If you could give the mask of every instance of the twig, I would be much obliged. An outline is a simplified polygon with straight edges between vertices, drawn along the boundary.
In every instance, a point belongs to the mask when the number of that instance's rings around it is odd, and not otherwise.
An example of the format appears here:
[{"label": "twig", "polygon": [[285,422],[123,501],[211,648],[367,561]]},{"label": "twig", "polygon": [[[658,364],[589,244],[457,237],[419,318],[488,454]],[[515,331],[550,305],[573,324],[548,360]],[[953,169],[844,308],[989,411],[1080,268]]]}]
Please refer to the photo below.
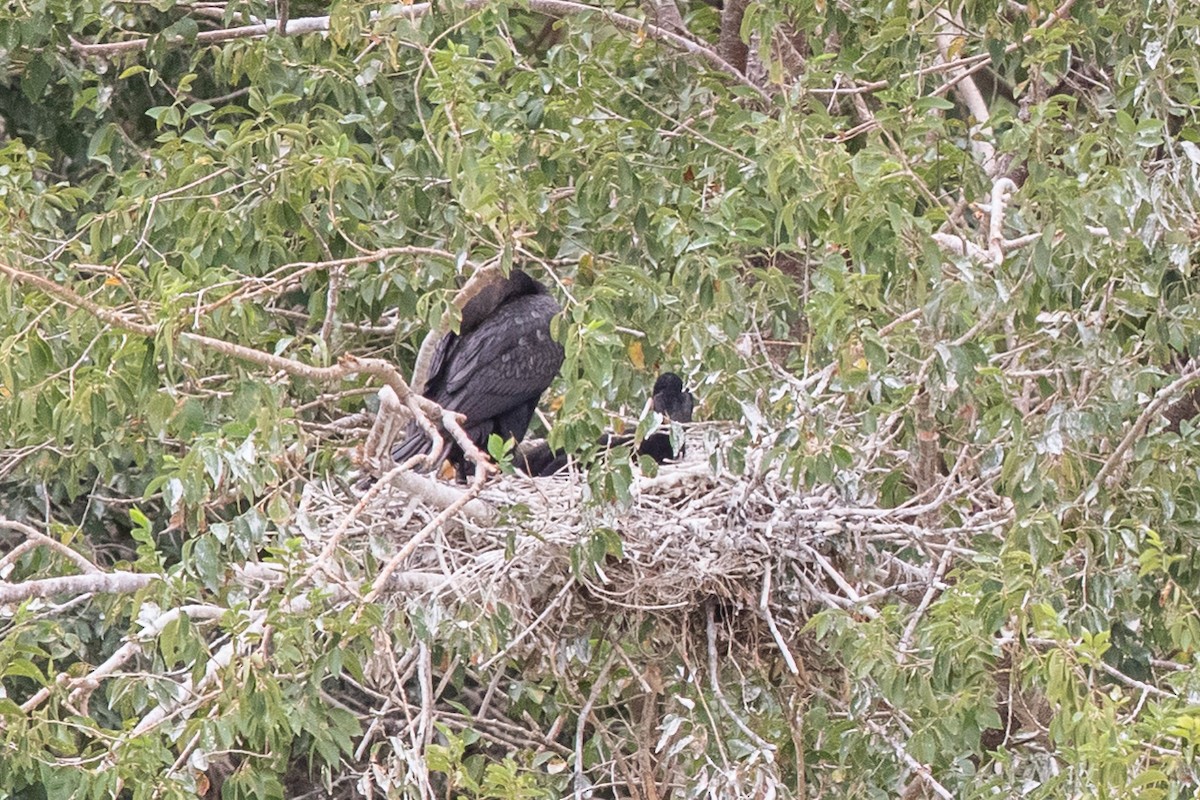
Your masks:
[{"label": "twig", "polygon": [[143,652],[146,643],[161,634],[166,627],[176,621],[183,615],[191,619],[215,619],[226,613],[227,609],[209,604],[194,604],[167,610],[152,621],[144,626],[142,630],[123,645],[101,664],[84,677],[72,681],[71,702],[80,708],[86,705],[86,695],[98,687],[101,680],[109,676],[135,656]]},{"label": "twig", "polygon": [[905,663],[917,626],[932,601],[945,587],[943,579],[953,556],[953,548],[947,548],[942,552],[934,572],[930,577],[929,584],[919,604],[912,614],[897,644],[897,662],[901,664]]},{"label": "twig", "polygon": [[772,757],[777,749],[775,745],[766,741],[748,726],[733,709],[725,697],[719,683],[718,657],[716,643],[716,636],[713,606],[711,601],[706,604],[706,625],[709,681],[711,689],[719,704],[726,714],[741,731],[762,751]]},{"label": "twig", "polygon": [[277,0],[276,7],[277,12],[276,31],[278,35],[284,36],[288,35],[289,0]]},{"label": "twig", "polygon": [[[761,100],[770,100],[764,92],[710,48],[667,28],[603,8],[566,0],[527,0],[530,10],[540,13],[561,16],[576,16],[594,14],[604,19],[618,29],[653,38],[671,45],[677,49],[699,57],[740,84],[756,93]],[[308,33],[321,33],[330,31],[330,16],[315,16],[289,20],[281,26],[281,20],[267,19],[258,24],[203,32],[196,35],[194,41],[198,44],[211,44],[246,38],[262,38],[282,30],[283,35],[292,36]],[[139,37],[116,43],[86,43],[71,38],[71,49],[82,55],[102,58],[126,52],[144,50],[153,37]],[[415,19],[432,12],[435,4],[426,2],[392,6],[387,13],[387,18],[396,17]],[[464,0],[462,8],[472,11],[485,7],[489,0]],[[386,18],[374,13],[371,20],[378,22]],[[183,37],[176,37],[173,41],[183,41]]]},{"label": "twig", "polygon": [[574,769],[573,792],[574,800],[584,800],[585,794],[583,758],[585,750],[584,745],[584,731],[593,708],[602,691],[608,688],[608,674],[615,660],[614,654],[616,651],[610,649],[604,663],[597,676],[590,693],[580,710],[577,720],[574,747]]},{"label": "twig", "polygon": [[[418,681],[420,688],[421,707],[416,727],[411,737],[414,753],[421,756],[417,773],[417,781],[422,791],[422,796],[433,797],[427,761],[424,757],[428,750],[428,746],[434,732],[434,707],[435,695],[432,684],[432,655],[428,644],[423,640],[417,642],[417,657],[416,661]],[[447,673],[447,677],[454,672],[451,668]]]},{"label": "twig", "polygon": [[771,569],[766,569],[763,574],[763,579],[759,605],[760,611],[764,618],[789,671],[793,675],[799,675],[799,669],[776,624],[770,609],[770,595]]},{"label": "twig", "polygon": [[[195,43],[208,44],[247,38],[262,38],[278,31],[279,27],[278,20],[268,19],[261,23],[240,27],[199,32],[195,37]],[[140,37],[115,43],[85,43],[70,37],[72,50],[82,55],[103,58],[127,52],[145,50],[152,37]],[[330,25],[330,16],[296,18],[286,23],[284,34],[289,36],[307,33],[328,32]],[[183,37],[175,37],[172,41],[178,42],[183,41]]]},{"label": "twig", "polygon": [[1186,390],[1200,375],[1200,363],[1194,361],[1178,378],[1157,392],[1154,398],[1144,409],[1117,447],[1105,462],[1094,478],[1075,500],[1074,505],[1078,506],[1089,502],[1098,492],[1113,471],[1125,461],[1125,455],[1144,435],[1152,420],[1156,418],[1175,396]]},{"label": "twig", "polygon": [[931,790],[944,800],[953,800],[954,795],[933,777],[930,767],[918,761],[909,754],[901,743],[871,719],[865,718],[861,721],[870,730],[887,742],[906,765],[925,781]]},{"label": "twig", "polygon": [[541,614],[506,646],[480,666],[480,671],[485,671],[493,666],[497,662],[508,655],[521,641],[533,631],[536,630],[575,585],[575,579],[573,575],[567,580],[562,588],[548,604]]},{"label": "twig", "polygon": [[478,461],[476,465],[475,477],[467,491],[463,493],[459,500],[444,509],[431,520],[400,549],[387,563],[373,582],[371,590],[364,599],[365,603],[373,602],[386,587],[390,577],[425,539],[469,502],[478,496],[488,472],[488,464],[484,461]]},{"label": "twig", "polygon": [[1094,663],[1102,672],[1131,687],[1138,689],[1147,694],[1161,698],[1174,700],[1178,699],[1177,695],[1131,677],[1108,664],[1098,658]]},{"label": "twig", "polygon": [[344,258],[319,261],[289,262],[260,277],[240,276],[236,282],[219,283],[205,288],[204,293],[211,294],[228,285],[234,286],[232,291],[209,303],[194,310],[195,316],[208,314],[235,300],[248,300],[269,293],[278,293],[288,289],[310,272],[331,271],[361,264],[366,264],[400,256],[423,256],[445,260],[453,263],[456,259],[455,254],[438,248],[411,246],[398,246],[375,250]]},{"label": "twig", "polygon": [[805,543],[801,542],[800,547],[813,558],[821,568],[838,586],[842,591],[847,599],[851,601],[864,615],[871,619],[877,619],[880,613],[872,607],[861,603],[861,597],[854,588],[829,562],[820,552]]}]

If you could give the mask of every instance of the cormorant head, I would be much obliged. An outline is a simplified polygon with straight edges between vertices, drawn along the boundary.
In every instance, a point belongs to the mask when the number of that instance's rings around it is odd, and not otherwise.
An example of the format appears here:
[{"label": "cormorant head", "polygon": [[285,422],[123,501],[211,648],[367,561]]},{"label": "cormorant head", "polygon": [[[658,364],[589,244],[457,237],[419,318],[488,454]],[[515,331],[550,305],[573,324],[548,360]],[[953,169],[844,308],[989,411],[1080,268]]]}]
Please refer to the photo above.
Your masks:
[{"label": "cormorant head", "polygon": [[521,270],[513,268],[507,278],[509,286],[508,296],[513,297],[517,296],[548,293],[547,287]]},{"label": "cormorant head", "polygon": [[692,418],[694,399],[691,393],[684,390],[681,378],[673,372],[667,372],[660,375],[656,380],[653,391],[653,406],[654,410],[677,422],[690,422]]},{"label": "cormorant head", "polygon": [[460,332],[464,334],[474,329],[490,316],[503,304],[511,298],[520,296],[549,293],[546,287],[519,269],[513,269],[506,278],[497,267],[492,267],[475,275],[463,290],[469,294],[461,307],[461,317]]}]

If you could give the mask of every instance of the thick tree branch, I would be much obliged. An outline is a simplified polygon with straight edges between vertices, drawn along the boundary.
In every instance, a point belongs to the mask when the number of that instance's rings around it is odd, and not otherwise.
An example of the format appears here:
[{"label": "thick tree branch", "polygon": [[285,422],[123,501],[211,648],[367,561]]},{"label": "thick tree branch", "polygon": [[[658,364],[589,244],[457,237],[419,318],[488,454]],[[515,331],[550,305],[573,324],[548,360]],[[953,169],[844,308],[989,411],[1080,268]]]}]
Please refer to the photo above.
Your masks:
[{"label": "thick tree branch", "polygon": [[[954,82],[954,88],[975,121],[969,140],[972,151],[976,154],[985,173],[991,177],[995,177],[997,163],[994,143],[994,133],[990,125],[990,112],[986,103],[973,78],[963,73],[956,75],[951,73],[950,80]],[[961,24],[950,16],[950,12],[941,7],[936,13],[939,30],[936,39],[943,61],[948,62],[953,61],[952,53],[957,39],[961,37]]]},{"label": "thick tree branch", "polygon": [[944,251],[957,255],[965,256],[978,263],[995,267],[1003,263],[1005,254],[1038,241],[1043,237],[1040,233],[1030,234],[1010,240],[1003,237],[1003,228],[1008,205],[1017,188],[1015,183],[1007,177],[1002,177],[994,182],[988,207],[989,215],[987,246],[983,247],[968,240],[963,236],[941,231],[932,234],[932,238]]},{"label": "thick tree branch", "polygon": [[[209,44],[248,38],[261,38],[279,31],[279,20],[269,19],[260,24],[202,32],[197,34],[194,41],[198,43]],[[86,43],[71,38],[71,49],[78,54],[93,57],[105,58],[122,53],[145,50],[154,37],[140,37],[119,42],[107,43]],[[297,18],[286,22],[284,35],[327,32],[330,26],[330,16]],[[183,37],[176,37],[172,42],[181,42],[186,41]],[[428,4],[420,4],[428,10]]]},{"label": "thick tree branch", "polygon": [[721,13],[718,51],[721,57],[733,68],[741,73],[745,72],[748,61],[748,44],[742,40],[741,33],[742,22],[749,0],[727,0]]},{"label": "thick tree branch", "polygon": [[124,571],[117,571],[109,573],[93,573],[34,580],[13,584],[0,582],[0,605],[20,602],[34,598],[42,598],[60,594],[76,595],[90,593],[130,593],[138,591],[153,582],[161,579],[161,575],[135,573]]},{"label": "thick tree branch", "polygon": [[645,0],[644,5],[648,14],[656,25],[686,36],[689,32],[674,0]]}]

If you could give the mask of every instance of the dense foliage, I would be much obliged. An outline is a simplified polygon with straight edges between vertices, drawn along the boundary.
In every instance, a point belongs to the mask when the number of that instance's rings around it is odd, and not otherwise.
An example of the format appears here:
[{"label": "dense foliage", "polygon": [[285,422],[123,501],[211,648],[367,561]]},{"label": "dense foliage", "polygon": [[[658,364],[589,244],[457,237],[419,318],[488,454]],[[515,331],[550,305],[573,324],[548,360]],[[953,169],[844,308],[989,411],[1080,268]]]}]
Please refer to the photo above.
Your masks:
[{"label": "dense foliage", "polygon": [[[1200,435],[1192,418],[1200,331],[1195,270],[1200,220],[1200,19],[1189,2],[937,3],[658,0],[638,6],[544,0],[423,4],[30,0],[0,9],[0,542],[0,794],[18,797],[280,797],[314,793],[553,798],[594,785],[600,796],[735,795],[762,758],[783,796],[1191,796],[1196,790],[1200,540]],[[752,482],[768,472],[798,493],[832,491],[863,520],[885,514],[912,569],[874,596],[853,596],[832,577],[803,599],[813,614],[784,633],[805,658],[804,678],[732,642],[722,656],[724,695],[674,636],[727,621],[726,608],[652,609],[578,625],[543,664],[508,652],[529,623],[501,604],[429,604],[365,590],[397,543],[368,547],[365,588],[342,596],[314,579],[316,554],[335,534],[307,516],[308,487],[351,477],[354,435],[333,423],[371,403],[379,381],[364,372],[322,381],[286,365],[331,367],[346,353],[387,358],[408,374],[423,331],[439,324],[463,278],[486,264],[522,267],[546,283],[565,307],[554,328],[567,360],[546,404],[553,443],[584,451],[621,416],[650,425],[642,403],[659,370],[676,369],[699,395],[701,419],[733,421],[744,431],[713,463]],[[408,699],[463,712],[459,728],[383,724],[398,708],[369,691],[382,680]],[[590,465],[591,502],[608,510],[626,505],[636,466],[618,458]],[[621,544],[600,524],[574,553],[580,576],[620,557]],[[552,744],[472,725],[488,706]],[[853,562],[854,537],[832,538],[834,551]],[[983,510],[998,526],[982,532],[963,525]],[[396,654],[381,679],[379,649]]]}]

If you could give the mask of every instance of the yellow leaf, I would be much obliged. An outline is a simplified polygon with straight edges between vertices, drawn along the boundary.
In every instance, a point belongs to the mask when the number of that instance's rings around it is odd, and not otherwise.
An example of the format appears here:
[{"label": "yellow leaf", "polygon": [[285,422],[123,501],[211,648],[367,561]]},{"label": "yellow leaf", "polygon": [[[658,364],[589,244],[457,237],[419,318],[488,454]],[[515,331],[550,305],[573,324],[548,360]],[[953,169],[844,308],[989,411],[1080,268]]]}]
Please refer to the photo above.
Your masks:
[{"label": "yellow leaf", "polygon": [[636,369],[641,370],[645,368],[645,361],[643,349],[640,340],[634,340],[627,345],[627,351],[631,361]]},{"label": "yellow leaf", "polygon": [[122,284],[119,278],[115,276],[108,276],[104,282],[106,286],[118,286]]}]

